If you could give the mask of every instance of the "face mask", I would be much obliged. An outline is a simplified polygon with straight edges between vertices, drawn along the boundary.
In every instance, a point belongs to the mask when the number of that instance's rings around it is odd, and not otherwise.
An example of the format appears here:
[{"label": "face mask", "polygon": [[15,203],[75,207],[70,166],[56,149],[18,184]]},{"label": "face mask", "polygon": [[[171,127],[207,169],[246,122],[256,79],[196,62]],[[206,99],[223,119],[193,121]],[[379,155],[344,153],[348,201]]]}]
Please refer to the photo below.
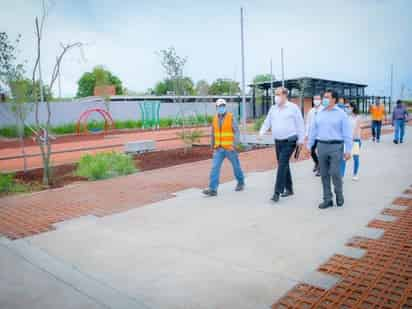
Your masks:
[{"label": "face mask", "polygon": [[351,108],[347,108],[346,106],[345,110],[348,115],[351,115],[353,112]]},{"label": "face mask", "polygon": [[281,97],[278,95],[276,95],[275,98],[275,102],[276,104],[280,104],[281,102]]},{"label": "face mask", "polygon": [[322,104],[324,107],[328,107],[330,103],[329,99],[325,98],[322,100]]},{"label": "face mask", "polygon": [[316,107],[320,105],[321,104],[321,100],[314,100],[314,104]]},{"label": "face mask", "polygon": [[341,102],[337,104],[339,108],[344,109],[345,109],[345,107],[344,103],[341,103]]},{"label": "face mask", "polygon": [[226,107],[224,106],[219,106],[217,109],[218,114],[222,115],[223,114],[226,112]]}]

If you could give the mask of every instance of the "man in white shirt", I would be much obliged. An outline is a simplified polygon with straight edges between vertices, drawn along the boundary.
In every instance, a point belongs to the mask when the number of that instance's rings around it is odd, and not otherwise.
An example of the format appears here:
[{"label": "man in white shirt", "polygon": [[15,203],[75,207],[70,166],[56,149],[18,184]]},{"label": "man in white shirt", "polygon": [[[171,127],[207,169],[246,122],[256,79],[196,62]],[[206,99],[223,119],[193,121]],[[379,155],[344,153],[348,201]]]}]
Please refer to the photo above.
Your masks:
[{"label": "man in white shirt", "polygon": [[[308,113],[307,112],[305,127],[305,142],[307,143],[312,129],[315,118],[318,112],[322,110],[321,101],[321,96],[316,94],[313,98],[313,103],[314,105]],[[315,144],[310,149],[312,160],[314,161],[315,165],[312,172],[316,172],[316,176],[320,177],[319,161],[316,150],[317,144],[315,140]]]},{"label": "man in white shirt", "polygon": [[291,155],[298,145],[299,147],[303,145],[304,139],[304,122],[300,111],[297,105],[288,101],[288,89],[280,87],[275,90],[275,104],[271,107],[265,120],[260,130],[259,135],[262,136],[271,128],[273,138],[275,142],[275,146],[278,165],[275,187],[272,199],[274,202],[278,202],[280,196],[285,197],[294,194],[289,162]]}]

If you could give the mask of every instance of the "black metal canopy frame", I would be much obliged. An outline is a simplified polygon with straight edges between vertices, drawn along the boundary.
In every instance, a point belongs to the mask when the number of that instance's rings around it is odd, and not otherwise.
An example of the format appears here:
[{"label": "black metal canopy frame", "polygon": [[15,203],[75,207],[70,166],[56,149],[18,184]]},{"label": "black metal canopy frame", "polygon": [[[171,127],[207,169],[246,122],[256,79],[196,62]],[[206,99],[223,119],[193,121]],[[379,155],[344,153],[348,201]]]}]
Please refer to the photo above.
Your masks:
[{"label": "black metal canopy frame", "polygon": [[[301,87],[304,87],[303,98],[311,98],[313,103],[313,96],[317,95],[321,95],[328,89],[335,90],[339,96],[347,100],[355,102],[358,106],[360,112],[368,112],[370,104],[374,103],[379,98],[384,105],[388,107],[388,111],[391,112],[391,102],[390,97],[382,96],[366,96],[365,93],[366,84],[362,84],[358,83],[332,80],[309,77],[302,77],[298,78],[288,79],[283,82],[285,86],[289,91],[291,98],[301,97]],[[270,95],[270,90],[282,86],[282,81],[276,80],[271,83],[270,81],[257,83],[248,85],[252,88],[252,105],[253,116],[255,119],[257,114],[256,105],[256,98],[257,92],[262,92],[261,105],[261,114],[266,114],[270,107],[271,102]]]}]

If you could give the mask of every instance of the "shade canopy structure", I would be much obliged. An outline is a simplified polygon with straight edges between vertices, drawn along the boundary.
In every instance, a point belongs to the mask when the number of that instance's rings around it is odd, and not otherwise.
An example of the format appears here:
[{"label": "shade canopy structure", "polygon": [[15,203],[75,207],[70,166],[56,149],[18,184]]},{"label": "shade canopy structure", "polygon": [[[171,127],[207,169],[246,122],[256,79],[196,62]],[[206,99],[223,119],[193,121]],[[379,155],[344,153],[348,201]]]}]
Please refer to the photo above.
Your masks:
[{"label": "shade canopy structure", "polygon": [[[285,79],[285,87],[289,89],[291,96],[299,96],[303,83],[304,85],[304,97],[312,97],[318,94],[322,94],[325,90],[330,89],[336,90],[340,96],[350,98],[348,97],[364,96],[364,90],[367,86],[367,84],[356,83],[352,82],[340,81],[324,79],[309,77],[299,77],[301,78]],[[263,90],[267,90],[271,88],[271,81],[267,81],[248,85],[250,87],[255,88]],[[282,86],[282,80],[277,80],[272,82],[272,87],[275,88]]]},{"label": "shade canopy structure", "polygon": [[[290,100],[300,105],[303,115],[313,106],[313,96],[318,95],[322,95],[327,89],[335,90],[338,94],[338,96],[343,98],[347,101],[355,102],[358,106],[359,110],[364,113],[368,112],[370,104],[375,103],[378,99],[387,107],[387,112],[391,111],[390,97],[382,96],[365,96],[365,89],[367,84],[352,82],[324,79],[312,77],[298,77],[284,80],[284,85],[289,91],[289,96]],[[274,81],[268,81],[251,84],[248,86],[252,88],[253,118],[259,117],[267,113],[271,104],[271,89],[275,89],[282,86],[282,80],[276,80]]]}]

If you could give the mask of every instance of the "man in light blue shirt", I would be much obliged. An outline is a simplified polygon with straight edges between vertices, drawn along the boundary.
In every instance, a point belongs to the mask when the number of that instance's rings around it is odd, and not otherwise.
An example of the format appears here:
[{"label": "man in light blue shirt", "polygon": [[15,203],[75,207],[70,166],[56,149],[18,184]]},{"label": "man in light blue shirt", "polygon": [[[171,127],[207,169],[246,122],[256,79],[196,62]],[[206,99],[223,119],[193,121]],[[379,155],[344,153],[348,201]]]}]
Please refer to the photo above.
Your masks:
[{"label": "man in light blue shirt", "polygon": [[279,196],[286,197],[294,194],[291,174],[289,162],[291,156],[296,147],[300,147],[304,141],[304,122],[301,112],[296,104],[288,101],[288,89],[280,87],[275,90],[275,102],[276,104],[271,107],[267,116],[260,130],[259,135],[262,136],[271,128],[273,138],[275,142],[275,147],[278,164],[276,179],[276,182],[272,199],[275,202],[279,202]]},{"label": "man in light blue shirt", "polygon": [[324,109],[318,113],[314,121],[312,129],[310,133],[308,145],[309,150],[317,141],[321,176],[323,188],[323,201],[319,206],[320,210],[333,206],[333,197],[331,187],[331,180],[332,180],[336,197],[336,203],[338,207],[343,206],[344,202],[342,177],[340,171],[340,167],[342,160],[349,160],[351,156],[352,144],[352,129],[348,118],[345,112],[336,105],[338,94],[332,90],[327,90],[324,95],[322,102]]}]

